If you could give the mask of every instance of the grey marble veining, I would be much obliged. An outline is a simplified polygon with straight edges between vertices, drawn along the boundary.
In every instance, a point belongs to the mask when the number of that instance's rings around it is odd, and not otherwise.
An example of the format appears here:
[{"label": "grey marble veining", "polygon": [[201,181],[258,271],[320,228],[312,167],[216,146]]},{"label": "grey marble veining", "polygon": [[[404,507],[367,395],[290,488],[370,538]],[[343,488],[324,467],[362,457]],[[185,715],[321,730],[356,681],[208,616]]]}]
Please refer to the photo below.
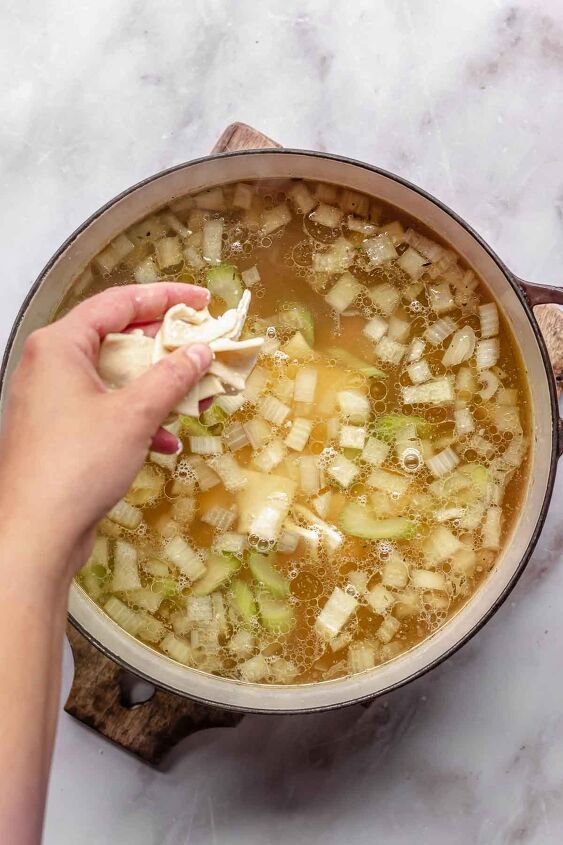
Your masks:
[{"label": "grey marble veining", "polygon": [[[62,0],[8,2],[0,10],[1,73],[0,176],[3,271],[0,339],[3,344],[23,296],[54,250],[81,221],[111,196],[151,173],[208,151],[227,122],[244,120],[287,145],[341,153],[381,165],[426,188],[465,217],[521,277],[563,285],[563,5],[557,0],[396,0],[193,1],[99,0],[72,5]],[[195,735],[175,750],[169,772],[155,772],[116,750],[65,717],[61,718],[50,793],[45,842],[49,845],[127,843],[175,845],[259,845],[367,843],[454,845],[554,845],[563,839],[563,590],[561,509],[563,482],[559,480],[547,524],[529,567],[507,603],[479,635],[450,661],[424,678],[365,709],[360,707],[316,716],[245,719],[238,728]],[[68,689],[73,668],[67,651],[63,684]]]}]

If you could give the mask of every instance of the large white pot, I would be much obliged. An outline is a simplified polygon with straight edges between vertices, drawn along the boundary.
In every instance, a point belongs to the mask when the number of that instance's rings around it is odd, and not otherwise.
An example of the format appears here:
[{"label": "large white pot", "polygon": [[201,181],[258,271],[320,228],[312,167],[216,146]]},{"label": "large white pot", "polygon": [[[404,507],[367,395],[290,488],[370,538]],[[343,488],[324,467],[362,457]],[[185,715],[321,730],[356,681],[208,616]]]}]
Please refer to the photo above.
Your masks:
[{"label": "large white pot", "polygon": [[545,346],[530,305],[548,301],[563,302],[563,291],[526,284],[517,280],[494,253],[464,221],[432,197],[398,177],[362,163],[320,153],[284,149],[228,153],[192,161],[143,181],[107,204],[70,237],[45,268],[24,303],[9,340],[3,363],[0,402],[5,394],[8,379],[21,354],[23,342],[31,331],[49,322],[64,293],[87,264],[115,235],[176,197],[228,182],[253,180],[263,177],[294,177],[332,182],[367,193],[395,206],[420,220],[448,242],[488,285],[510,321],[527,370],[532,402],[532,430],[534,434],[529,485],[523,496],[521,511],[498,563],[475,595],[438,631],[415,648],[383,666],[352,677],[308,685],[286,686],[259,686],[216,677],[180,665],[140,643],[112,622],[76,584],[70,589],[70,621],[104,653],[138,675],[165,689],[202,701],[234,709],[265,712],[295,712],[324,709],[368,699],[403,684],[430,669],[467,641],[490,617],[514,586],[532,551],[544,521],[552,491],[557,458],[561,449],[561,431],[553,378]]}]

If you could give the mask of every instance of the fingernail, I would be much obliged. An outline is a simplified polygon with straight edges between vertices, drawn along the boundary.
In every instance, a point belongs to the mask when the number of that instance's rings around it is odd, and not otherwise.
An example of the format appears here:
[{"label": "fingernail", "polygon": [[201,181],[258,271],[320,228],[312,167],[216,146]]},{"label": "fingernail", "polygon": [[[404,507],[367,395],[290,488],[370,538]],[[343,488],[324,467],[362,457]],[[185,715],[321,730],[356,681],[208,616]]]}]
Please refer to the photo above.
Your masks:
[{"label": "fingernail", "polygon": [[186,349],[186,354],[192,361],[196,367],[198,372],[201,373],[205,372],[210,366],[212,359],[212,353],[208,345],[202,344],[195,344]]}]

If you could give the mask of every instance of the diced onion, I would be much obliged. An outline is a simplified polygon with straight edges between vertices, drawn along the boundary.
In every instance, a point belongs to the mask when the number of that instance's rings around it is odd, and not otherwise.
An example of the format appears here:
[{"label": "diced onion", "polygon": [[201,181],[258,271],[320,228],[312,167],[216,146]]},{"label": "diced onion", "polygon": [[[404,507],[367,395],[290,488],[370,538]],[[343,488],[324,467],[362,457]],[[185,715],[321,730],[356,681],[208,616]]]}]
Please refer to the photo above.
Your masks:
[{"label": "diced onion", "polygon": [[358,604],[356,599],[338,587],[335,587],[331,595],[317,618],[315,624],[315,628],[318,634],[325,639],[330,639],[338,634],[347,622],[352,614],[355,610]]},{"label": "diced onion", "polygon": [[291,428],[285,439],[285,444],[291,449],[302,452],[309,438],[313,426],[313,422],[307,419],[298,417],[293,420]]},{"label": "diced onion", "polygon": [[468,367],[460,367],[456,374],[455,386],[458,397],[461,400],[469,401],[475,392],[475,379],[473,371]]},{"label": "diced onion", "polygon": [[243,394],[237,394],[235,395],[226,395],[218,396],[215,400],[216,403],[226,414],[231,415],[237,411],[241,407],[245,400]]},{"label": "diced onion", "polygon": [[483,385],[482,389],[478,391],[478,395],[485,401],[490,400],[499,387],[500,382],[496,375],[491,370],[485,370],[478,374],[479,382]]},{"label": "diced onion", "polygon": [[232,201],[234,207],[246,210],[250,209],[252,205],[254,194],[253,188],[249,185],[244,183],[236,183]]},{"label": "diced onion", "polygon": [[458,365],[472,356],[475,348],[475,333],[471,326],[467,325],[455,332],[445,353],[442,359],[442,364],[446,367],[452,367]]},{"label": "diced onion", "polygon": [[192,453],[202,455],[208,455],[221,454],[223,450],[222,438],[218,436],[189,436],[190,449]]},{"label": "diced onion", "polygon": [[425,346],[424,341],[420,338],[414,338],[407,350],[406,357],[407,362],[415,362],[419,360],[424,352]]},{"label": "diced onion", "polygon": [[352,484],[359,474],[359,469],[355,464],[343,455],[339,454],[333,460],[328,470],[328,474],[341,486],[346,489]]},{"label": "diced onion", "polygon": [[475,430],[475,423],[471,411],[467,408],[459,408],[454,411],[455,425],[455,431],[457,436],[461,436],[469,434]]},{"label": "diced onion", "polygon": [[140,284],[145,284],[157,282],[159,278],[159,275],[153,256],[149,256],[141,261],[134,269],[133,274],[136,282]]},{"label": "diced onion", "polygon": [[379,440],[374,437],[369,437],[360,456],[360,459],[376,467],[380,466],[384,462],[388,455],[391,448],[390,444]]},{"label": "diced onion", "polygon": [[277,466],[278,466],[285,457],[287,452],[286,446],[281,439],[275,438],[257,454],[254,455],[252,460],[254,465],[262,472],[267,473],[271,472]]},{"label": "diced onion", "polygon": [[382,318],[378,316],[375,316],[365,324],[362,331],[369,338],[375,342],[378,342],[386,333],[388,329],[388,323]]},{"label": "diced onion", "polygon": [[219,476],[226,490],[230,492],[235,492],[245,487],[248,482],[248,477],[232,455],[228,453],[209,459],[209,464]]},{"label": "diced onion", "polygon": [[363,449],[366,437],[366,430],[364,426],[342,425],[340,429],[339,438],[339,444],[342,448]]},{"label": "diced onion", "polygon": [[428,563],[433,565],[437,565],[449,559],[464,546],[460,541],[449,529],[442,525],[439,525],[434,528],[426,539],[422,544],[422,552]]},{"label": "diced onion", "polygon": [[297,371],[294,383],[293,399],[297,402],[304,402],[309,403],[314,401],[318,377],[317,370],[311,367],[305,367]]},{"label": "diced onion", "polygon": [[420,384],[432,379],[432,374],[428,363],[425,359],[411,363],[406,369],[411,381],[415,384]]},{"label": "diced onion", "polygon": [[496,365],[500,354],[499,342],[498,338],[490,338],[478,342],[476,346],[476,364],[478,370],[485,370]]},{"label": "diced onion", "polygon": [[315,495],[319,490],[321,486],[320,468],[317,457],[313,455],[306,455],[299,458],[299,486],[301,491],[307,495]]},{"label": "diced onion", "polygon": [[445,283],[435,285],[433,284],[428,287],[428,295],[430,308],[437,314],[443,314],[455,309],[456,305],[449,284]]},{"label": "diced onion", "polygon": [[384,644],[389,643],[397,633],[401,625],[399,620],[392,616],[387,616],[381,624],[376,633],[377,638]]},{"label": "diced onion", "polygon": [[364,288],[362,284],[349,272],[344,273],[325,297],[327,304],[335,310],[340,313],[344,312],[352,303]]},{"label": "diced onion", "polygon": [[452,381],[448,378],[444,377],[413,386],[405,386],[401,388],[403,401],[406,404],[426,404],[439,405],[453,402],[455,398]]},{"label": "diced onion", "polygon": [[272,434],[271,426],[263,419],[259,417],[254,417],[243,424],[244,429],[249,442],[253,450],[256,450],[260,448],[268,441]]},{"label": "diced onion", "polygon": [[374,644],[367,642],[353,642],[348,649],[347,662],[350,673],[357,673],[369,670],[375,666],[376,656],[376,650]]},{"label": "diced onion", "polygon": [[416,280],[423,274],[428,263],[427,259],[413,248],[410,245],[399,258],[397,264],[407,275]]},{"label": "diced onion", "polygon": [[244,448],[249,442],[246,432],[242,423],[238,421],[235,421],[230,424],[225,426],[223,432],[223,438],[231,451],[235,452],[242,448]]},{"label": "diced onion", "polygon": [[388,337],[382,337],[377,344],[375,348],[375,353],[378,358],[383,361],[397,366],[401,361],[407,349],[406,346],[393,340]]},{"label": "diced onion", "polygon": [[312,504],[314,509],[319,516],[324,519],[328,516],[329,513],[333,495],[331,491],[329,490],[313,499]]},{"label": "diced onion", "polygon": [[502,520],[502,508],[495,506],[491,506],[486,513],[482,528],[482,544],[484,549],[498,551],[500,547]]},{"label": "diced onion", "polygon": [[222,211],[225,207],[225,200],[222,188],[218,186],[201,192],[193,197],[196,206],[199,208],[211,211]]},{"label": "diced onion", "polygon": [[107,514],[109,519],[127,529],[134,529],[138,527],[142,519],[142,512],[137,508],[131,505],[124,500],[120,500]]},{"label": "diced onion", "polygon": [[290,412],[290,408],[272,396],[267,396],[260,401],[259,410],[264,418],[275,425],[282,425],[286,419]]},{"label": "diced onion", "polygon": [[377,228],[374,224],[367,221],[367,220],[350,215],[347,217],[346,226],[350,231],[359,232],[368,236],[376,235]]},{"label": "diced onion", "polygon": [[300,535],[288,528],[284,528],[280,536],[276,545],[277,551],[286,554],[291,554],[296,551],[299,541]]},{"label": "diced onion", "polygon": [[192,455],[185,463],[186,466],[196,477],[200,489],[203,493],[220,483],[220,480],[217,474],[206,463],[200,455]]},{"label": "diced onion", "polygon": [[491,338],[499,334],[499,319],[497,307],[495,303],[488,303],[479,306],[479,313],[481,332],[481,338]]},{"label": "diced onion", "polygon": [[216,220],[206,220],[203,225],[202,242],[202,254],[203,258],[208,264],[217,265],[221,263],[222,238],[224,225],[222,219]]},{"label": "diced onion", "polygon": [[243,282],[248,289],[261,281],[261,277],[257,266],[255,265],[241,272],[241,277]]},{"label": "diced onion", "polygon": [[497,405],[492,408],[491,417],[495,426],[499,431],[516,433],[522,430],[519,411],[517,407],[509,405]]},{"label": "diced onion", "polygon": [[449,316],[436,321],[427,328],[424,333],[424,338],[434,346],[438,346],[450,335],[456,330],[456,324]]},{"label": "diced onion", "polygon": [[411,246],[432,262],[437,262],[443,257],[444,253],[443,247],[413,229],[409,228],[405,233],[405,241]]},{"label": "diced onion", "polygon": [[387,234],[380,234],[372,238],[370,238],[363,241],[362,246],[367,254],[371,264],[375,267],[379,266],[387,262],[394,260],[398,255],[392,240]]},{"label": "diced onion", "polygon": [[200,557],[186,541],[181,536],[175,536],[165,546],[163,552],[164,559],[176,566],[182,573],[191,580],[195,580],[202,576],[205,572],[206,568]]},{"label": "diced onion", "polygon": [[411,583],[416,589],[429,590],[446,590],[446,580],[444,574],[441,572],[419,569],[414,569],[411,573]]},{"label": "diced onion", "polygon": [[381,469],[374,469],[368,477],[366,482],[369,486],[398,498],[404,494],[411,483],[411,478]]},{"label": "diced onion", "polygon": [[296,182],[288,192],[289,198],[297,212],[303,215],[308,215],[317,204],[317,200],[312,195],[304,182]]},{"label": "diced onion", "polygon": [[256,403],[257,399],[268,383],[269,377],[269,372],[260,366],[256,366],[246,381],[245,389],[243,393],[244,400],[252,403]]},{"label": "diced onion", "polygon": [[393,552],[389,558],[384,562],[382,570],[382,585],[396,589],[402,589],[407,585],[409,574],[409,566],[398,552]]},{"label": "diced onion", "polygon": [[393,313],[400,301],[400,293],[394,286],[388,283],[384,283],[370,287],[368,294],[375,307],[385,316],[388,317]]},{"label": "diced onion", "polygon": [[318,224],[328,228],[337,228],[340,224],[343,217],[343,213],[341,209],[329,205],[323,202],[321,202],[314,211],[309,214],[309,219]]},{"label": "diced onion", "polygon": [[337,401],[341,412],[351,423],[358,424],[362,424],[368,421],[371,408],[369,397],[362,393],[356,390],[345,390],[337,392]]},{"label": "diced onion", "polygon": [[224,533],[230,529],[237,517],[237,511],[235,505],[228,509],[218,505],[214,505],[200,516],[201,521],[213,527],[220,533]]},{"label": "diced onion", "polygon": [[289,209],[285,203],[282,203],[277,206],[262,213],[261,222],[261,230],[264,235],[270,234],[290,222],[292,218]]},{"label": "diced onion", "polygon": [[455,469],[455,467],[460,463],[459,458],[455,452],[451,447],[448,447],[425,461],[426,465],[434,477],[437,478],[446,475]]},{"label": "diced onion", "polygon": [[[327,251],[320,253],[314,253],[312,257],[312,266],[314,272],[335,274],[346,270],[350,267],[354,260],[355,250],[352,244],[345,237],[339,237],[329,248]],[[334,305],[337,310],[341,310]]]}]

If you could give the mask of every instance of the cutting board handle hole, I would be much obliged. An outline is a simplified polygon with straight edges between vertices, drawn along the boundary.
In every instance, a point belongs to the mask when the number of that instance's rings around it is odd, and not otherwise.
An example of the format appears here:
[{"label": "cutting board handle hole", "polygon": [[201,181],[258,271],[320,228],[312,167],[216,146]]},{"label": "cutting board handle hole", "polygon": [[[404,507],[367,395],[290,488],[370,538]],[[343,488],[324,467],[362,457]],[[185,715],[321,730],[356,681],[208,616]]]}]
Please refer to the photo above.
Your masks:
[{"label": "cutting board handle hole", "polygon": [[134,709],[139,707],[151,700],[155,692],[155,687],[150,683],[121,668],[118,676],[119,692],[119,703],[124,707],[128,709]]}]

